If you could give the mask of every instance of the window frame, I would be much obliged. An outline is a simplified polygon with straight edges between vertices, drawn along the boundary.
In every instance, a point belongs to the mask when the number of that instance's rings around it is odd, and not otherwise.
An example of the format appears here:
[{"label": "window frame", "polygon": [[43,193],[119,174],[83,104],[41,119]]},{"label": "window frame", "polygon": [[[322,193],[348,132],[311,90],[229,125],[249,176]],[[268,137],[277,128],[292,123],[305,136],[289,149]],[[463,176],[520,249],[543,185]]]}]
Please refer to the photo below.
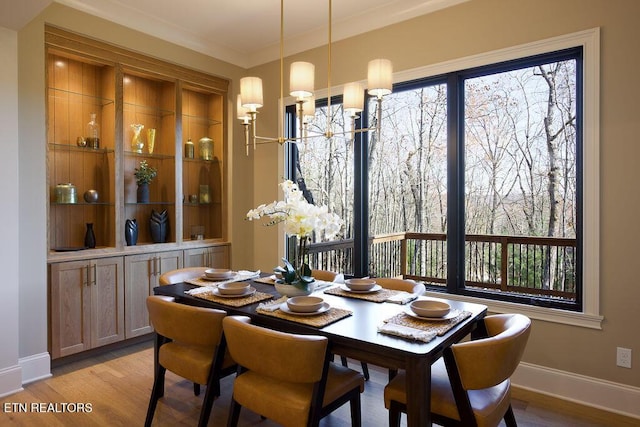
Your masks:
[{"label": "window frame", "polygon": [[[603,317],[600,313],[599,234],[600,227],[599,214],[600,197],[599,184],[599,133],[600,31],[598,27],[588,30],[529,43],[396,73],[394,79],[397,87],[407,87],[419,79],[422,85],[430,79],[437,80],[445,75],[450,79],[458,79],[459,75],[490,66],[496,71],[500,64],[578,47],[582,48],[582,66],[578,73],[582,72],[582,114],[578,114],[582,119],[582,163],[578,162],[582,178],[582,198],[581,226],[577,236],[579,240],[578,247],[582,247],[582,309],[577,311],[526,304],[514,301],[484,298],[481,292],[458,288],[454,281],[448,280],[447,298],[478,302],[489,306],[489,310],[496,313],[517,311],[535,319],[601,330]],[[449,113],[448,139],[458,144],[449,144],[449,150],[464,150],[463,138],[457,137],[463,130],[460,119],[452,121]],[[449,80],[448,89],[448,104],[460,97],[461,86]],[[462,166],[461,159],[449,152],[448,168]],[[359,156],[367,158],[366,144],[357,144],[354,159]],[[450,189],[464,184],[457,174],[447,174],[455,178],[447,184]],[[356,202],[354,209],[368,202],[368,189]],[[448,210],[461,202],[458,200],[449,200]],[[442,296],[442,291],[428,291],[427,295]],[[464,240],[464,233],[458,236],[449,236],[455,241]],[[464,223],[464,219],[455,210],[451,213]],[[455,257],[464,256],[458,245]],[[457,224],[449,229],[464,230],[464,224],[460,228]],[[360,261],[368,259],[366,254],[360,254]],[[448,253],[448,263],[456,267]],[[365,110],[361,117],[368,117]],[[450,269],[448,276],[452,278]]]}]

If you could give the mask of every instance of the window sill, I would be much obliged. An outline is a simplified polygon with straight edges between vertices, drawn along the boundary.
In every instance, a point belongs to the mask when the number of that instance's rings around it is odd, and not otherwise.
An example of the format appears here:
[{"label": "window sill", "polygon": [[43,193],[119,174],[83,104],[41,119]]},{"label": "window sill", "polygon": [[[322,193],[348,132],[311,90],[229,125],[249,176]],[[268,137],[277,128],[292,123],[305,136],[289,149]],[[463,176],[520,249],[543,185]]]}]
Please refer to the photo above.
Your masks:
[{"label": "window sill", "polygon": [[492,300],[452,294],[444,294],[440,292],[434,292],[428,291],[424,294],[429,297],[440,298],[445,298],[453,300],[477,303],[488,306],[488,311],[494,313],[519,313],[527,316],[532,319],[592,329],[602,330],[602,321],[604,317],[599,315],[569,311],[551,308],[539,307],[522,304]]}]

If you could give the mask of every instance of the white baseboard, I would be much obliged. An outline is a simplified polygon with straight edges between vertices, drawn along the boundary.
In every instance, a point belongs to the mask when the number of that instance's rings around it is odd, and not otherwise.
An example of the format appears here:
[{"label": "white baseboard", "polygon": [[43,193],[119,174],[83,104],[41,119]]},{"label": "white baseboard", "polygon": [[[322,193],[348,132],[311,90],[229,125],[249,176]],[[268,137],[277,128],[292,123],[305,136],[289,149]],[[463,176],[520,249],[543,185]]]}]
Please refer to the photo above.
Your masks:
[{"label": "white baseboard", "polygon": [[522,362],[512,377],[512,385],[538,393],[634,418],[640,419],[640,388],[621,384],[531,364]]},{"label": "white baseboard", "polygon": [[23,390],[22,385],[22,370],[19,365],[16,365],[0,370],[0,398],[17,392]]},{"label": "white baseboard", "polygon": [[49,352],[37,354],[18,359],[22,370],[22,384],[26,384],[46,378],[51,377],[51,366]]}]

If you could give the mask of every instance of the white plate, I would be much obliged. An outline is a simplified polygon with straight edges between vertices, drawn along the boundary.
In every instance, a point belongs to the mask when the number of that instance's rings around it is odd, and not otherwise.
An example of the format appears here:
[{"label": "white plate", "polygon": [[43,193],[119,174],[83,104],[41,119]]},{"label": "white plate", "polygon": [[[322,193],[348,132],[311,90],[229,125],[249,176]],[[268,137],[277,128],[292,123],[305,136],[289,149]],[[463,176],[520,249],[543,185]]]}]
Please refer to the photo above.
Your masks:
[{"label": "white plate", "polygon": [[212,291],[213,295],[224,298],[237,298],[244,297],[252,295],[257,291],[254,287],[249,287],[249,289],[246,293],[242,294],[221,294],[217,288],[213,288]]},{"label": "white plate", "polygon": [[341,289],[347,292],[358,294],[364,294],[377,292],[383,288],[380,285],[376,284],[371,289],[367,290],[360,291],[352,290],[346,285],[340,285]]},{"label": "white plate", "polygon": [[281,304],[279,308],[282,311],[289,314],[303,316],[311,316],[320,314],[325,312],[329,310],[330,308],[330,304],[326,302],[324,302],[319,310],[312,312],[297,312],[291,311],[285,301],[285,303]]},{"label": "white plate", "polygon": [[203,274],[201,277],[201,279],[208,281],[218,282],[219,281],[223,281],[227,280],[232,279],[235,277],[235,274],[236,273],[225,276],[215,277],[210,277]]},{"label": "white plate", "polygon": [[460,311],[452,309],[447,315],[440,317],[426,317],[420,316],[413,312],[410,307],[406,307],[405,312],[408,315],[414,318],[422,320],[435,321],[444,321],[449,320],[456,317],[456,316],[460,315]]}]

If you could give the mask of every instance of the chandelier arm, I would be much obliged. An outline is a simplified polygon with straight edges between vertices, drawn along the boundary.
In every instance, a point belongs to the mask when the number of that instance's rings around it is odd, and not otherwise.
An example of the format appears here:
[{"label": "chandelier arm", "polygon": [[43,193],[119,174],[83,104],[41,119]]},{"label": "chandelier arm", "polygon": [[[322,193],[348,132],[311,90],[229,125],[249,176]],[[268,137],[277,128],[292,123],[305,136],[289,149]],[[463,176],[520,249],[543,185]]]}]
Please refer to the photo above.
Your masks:
[{"label": "chandelier arm", "polygon": [[328,27],[328,60],[327,83],[327,129],[326,134],[329,138],[333,134],[332,129],[332,122],[331,95],[331,80],[332,58],[332,0],[329,0]]}]

